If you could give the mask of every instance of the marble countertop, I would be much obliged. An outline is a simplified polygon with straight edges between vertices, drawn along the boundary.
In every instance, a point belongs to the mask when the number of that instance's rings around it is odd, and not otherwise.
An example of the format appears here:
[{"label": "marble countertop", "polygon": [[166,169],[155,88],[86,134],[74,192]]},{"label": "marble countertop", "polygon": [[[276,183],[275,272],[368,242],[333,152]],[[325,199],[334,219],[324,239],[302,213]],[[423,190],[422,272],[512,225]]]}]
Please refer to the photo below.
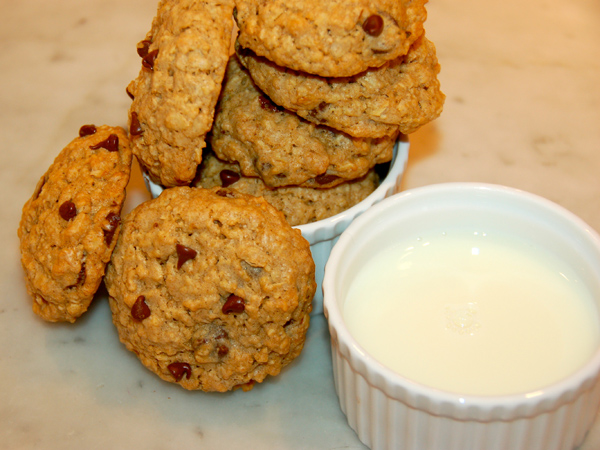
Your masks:
[{"label": "marble countertop", "polygon": [[[156,10],[156,0],[0,0],[3,21],[0,33],[0,246],[2,250],[0,285],[0,447],[10,449],[158,449],[185,448],[364,449],[339,409],[333,386],[326,325],[322,316],[313,319],[304,353],[280,375],[246,393],[210,394],[186,391],[153,377],[118,341],[107,304],[102,293],[86,316],[75,325],[46,324],[33,315],[23,282],[16,232],[22,208],[39,178],[84,123],[125,125],[129,101],[124,88],[138,73],[140,63],[134,45],[145,36]],[[440,78],[447,100],[442,117],[411,135],[411,153],[402,189],[446,181],[479,181],[504,184],[533,192],[565,206],[600,232],[600,2],[596,0],[507,0],[499,3],[476,0],[432,0],[428,5],[427,36],[435,43],[442,68]],[[136,170],[129,186],[126,211],[149,197]],[[580,449],[600,449],[600,418]]]}]

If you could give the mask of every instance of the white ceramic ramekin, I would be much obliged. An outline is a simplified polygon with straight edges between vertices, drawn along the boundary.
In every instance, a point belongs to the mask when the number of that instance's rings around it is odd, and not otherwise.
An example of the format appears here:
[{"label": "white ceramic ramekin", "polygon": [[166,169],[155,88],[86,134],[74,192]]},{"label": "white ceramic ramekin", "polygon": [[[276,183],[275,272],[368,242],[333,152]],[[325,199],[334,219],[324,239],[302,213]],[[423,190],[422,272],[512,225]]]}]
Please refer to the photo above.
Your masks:
[{"label": "white ceramic ramekin", "polygon": [[[388,173],[374,192],[359,203],[348,209],[336,215],[323,220],[294,227],[301,230],[303,237],[309,242],[316,269],[315,275],[317,283],[317,289],[314,297],[312,315],[323,313],[323,298],[321,285],[325,266],[331,250],[340,235],[352,221],[370,207],[399,190],[400,183],[406,166],[409,150],[409,142],[406,136],[401,135],[395,145],[393,156]],[[152,182],[144,172],[143,177],[147,188],[153,197],[158,197],[164,188]]]},{"label": "white ceramic ramekin", "polygon": [[456,225],[462,223],[490,224],[544,246],[571,264],[591,290],[600,312],[600,236],[581,220],[563,208],[538,196],[502,186],[473,183],[447,183],[408,190],[386,199],[371,208],[359,217],[345,230],[332,250],[326,266],[323,284],[325,315],[329,323],[335,384],[341,407],[352,427],[362,442],[374,449],[421,450],[572,450],[582,442],[596,415],[600,401],[600,348],[596,351],[588,362],[574,373],[553,385],[518,395],[496,396],[470,396],[441,391],[410,380],[390,370],[376,360],[358,344],[345,326],[342,313],[344,288],[363,261],[389,244],[394,235],[447,223]]}]

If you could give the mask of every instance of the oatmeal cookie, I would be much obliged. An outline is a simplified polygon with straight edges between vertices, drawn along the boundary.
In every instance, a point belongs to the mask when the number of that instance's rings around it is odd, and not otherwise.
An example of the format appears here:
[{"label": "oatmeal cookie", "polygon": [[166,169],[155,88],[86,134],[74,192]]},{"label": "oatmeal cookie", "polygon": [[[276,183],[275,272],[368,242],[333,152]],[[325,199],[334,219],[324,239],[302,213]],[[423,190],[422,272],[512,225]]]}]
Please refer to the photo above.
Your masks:
[{"label": "oatmeal cookie", "polygon": [[205,189],[192,187],[173,187],[164,191],[159,197],[141,204],[124,219],[123,228],[105,278],[113,320],[122,342],[150,370],[166,381],[177,383],[186,389],[221,392],[240,387],[246,390],[269,375],[275,376],[300,353],[304,343],[315,289],[315,268],[308,242],[286,222],[282,214],[264,200],[226,188]]},{"label": "oatmeal cookie", "polygon": [[445,96],[441,91],[438,76],[440,69],[434,44],[423,36],[413,44],[407,55],[401,56],[377,69],[370,69],[354,77],[342,78],[324,78],[295,71],[278,66],[264,58],[238,47],[240,61],[248,70],[254,82],[275,103],[314,123],[326,125],[357,137],[379,137],[387,135],[398,129],[404,134],[409,134],[441,115]]},{"label": "oatmeal cookie", "polygon": [[376,189],[379,182],[379,178],[375,169],[371,169],[366,175],[358,179],[349,181],[327,189],[319,189],[294,186],[275,188],[268,188],[261,179],[256,177],[246,177],[242,175],[238,164],[221,161],[209,152],[204,157],[194,184],[198,187],[209,188],[216,186],[230,187],[238,191],[255,196],[260,196],[283,213],[290,225],[296,226],[328,218],[345,210],[360,202]]},{"label": "oatmeal cookie", "polygon": [[164,186],[173,186],[187,184],[192,180],[201,161],[206,135],[212,126],[214,111],[230,51],[233,25],[233,0],[214,2],[191,0],[161,0],[151,28],[145,39],[138,46],[138,52],[142,58],[142,68],[137,78],[129,84],[127,91],[133,99],[129,113],[129,130],[134,153],[153,181]]},{"label": "oatmeal cookie", "polygon": [[237,0],[235,18],[240,30],[239,41],[241,45],[281,66],[326,77],[341,77],[354,75],[372,67],[376,67],[407,53],[410,46],[423,32],[423,23],[426,19],[425,0],[353,0],[349,1],[335,0]]},{"label": "oatmeal cookie", "polygon": [[100,284],[118,236],[121,209],[125,198],[125,189],[129,179],[132,155],[125,129],[118,127],[85,125],[80,130],[80,135],[64,148],[38,183],[32,196],[24,205],[18,233],[20,240],[21,261],[25,272],[27,289],[33,300],[33,311],[44,319],[51,322],[64,321],[73,322],[87,310]]},{"label": "oatmeal cookie", "polygon": [[248,74],[241,66],[236,57],[232,57],[228,66],[210,140],[211,148],[221,160],[239,163],[243,175],[260,177],[268,187],[297,186],[317,188],[330,188],[345,181],[362,177],[376,164],[391,161],[397,133],[376,139],[352,137],[327,127],[317,126],[293,113],[277,106],[256,87]]}]

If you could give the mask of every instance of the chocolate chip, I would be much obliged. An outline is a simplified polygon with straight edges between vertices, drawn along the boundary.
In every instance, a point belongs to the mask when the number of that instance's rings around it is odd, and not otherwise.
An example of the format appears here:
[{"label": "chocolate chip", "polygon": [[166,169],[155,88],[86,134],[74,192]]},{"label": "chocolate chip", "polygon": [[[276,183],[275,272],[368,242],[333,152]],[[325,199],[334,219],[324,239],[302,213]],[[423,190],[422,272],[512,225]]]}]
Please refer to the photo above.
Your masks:
[{"label": "chocolate chip", "polygon": [[86,275],[85,266],[85,262],[83,262],[75,284],[68,286],[68,288],[75,288],[75,287],[83,285],[85,283]]},{"label": "chocolate chip", "polygon": [[134,320],[138,321],[142,321],[150,316],[151,311],[145,300],[145,296],[140,295],[136,300],[131,309],[131,314]]},{"label": "chocolate chip", "polygon": [[112,212],[106,216],[107,223],[106,227],[103,229],[105,242],[108,247],[111,243],[113,238],[121,219],[120,220],[120,216]]},{"label": "chocolate chip", "polygon": [[83,125],[79,130],[79,137],[83,137],[95,134],[97,130],[95,126],[96,125],[90,124],[88,125]]},{"label": "chocolate chip", "polygon": [[130,130],[129,128],[130,135],[134,136],[138,136],[142,134],[143,132],[138,118],[138,114],[136,112],[132,112],[131,115]]},{"label": "chocolate chip", "polygon": [[240,179],[240,174],[234,171],[226,169],[225,169],[220,172],[219,176],[223,187],[227,187],[236,182]]},{"label": "chocolate chip", "polygon": [[158,54],[158,49],[155,49],[144,56],[142,60],[142,66],[147,69],[149,70],[153,70],[154,66],[155,60]]},{"label": "chocolate chip", "polygon": [[373,54],[377,54],[377,55],[381,54],[385,54],[390,52],[390,49],[377,49],[373,48],[372,50]]},{"label": "chocolate chip", "polygon": [[177,255],[178,255],[177,269],[181,268],[183,264],[189,260],[194,259],[197,255],[197,251],[188,247],[178,244],[176,246]]},{"label": "chocolate chip", "polygon": [[274,112],[280,112],[281,108],[273,103],[269,98],[264,95],[260,95],[259,98],[259,106],[264,110]]},{"label": "chocolate chip", "polygon": [[338,176],[331,174],[324,173],[316,177],[315,178],[316,183],[320,185],[325,185],[330,183],[334,181],[339,178]]},{"label": "chocolate chip", "polygon": [[127,87],[126,90],[127,95],[129,96],[131,100],[134,100],[135,98],[133,94],[129,91],[129,87]]},{"label": "chocolate chip", "polygon": [[237,314],[242,313],[245,309],[245,304],[244,299],[238,296],[231,294],[225,302],[222,308],[222,312],[225,314]]},{"label": "chocolate chip", "polygon": [[313,118],[317,118],[321,112],[322,112],[327,108],[329,104],[327,102],[321,101],[318,106],[314,108],[309,111],[309,115]]},{"label": "chocolate chip", "polygon": [[62,218],[67,221],[71,220],[77,215],[77,211],[76,207],[74,203],[68,200],[67,200],[60,205],[59,209],[59,213]]},{"label": "chocolate chip", "polygon": [[384,27],[384,22],[382,17],[375,14],[370,16],[363,22],[362,27],[365,32],[371,36],[375,37],[379,36],[382,32]]},{"label": "chocolate chip", "polygon": [[90,147],[91,149],[96,150],[103,148],[109,151],[109,152],[113,152],[118,151],[119,140],[117,134],[110,134],[108,138]]},{"label": "chocolate chip", "polygon": [[217,347],[217,353],[219,357],[223,357],[227,355],[229,351],[229,349],[226,345],[222,344]]},{"label": "chocolate chip", "polygon": [[191,376],[191,368],[190,364],[182,362],[175,362],[167,366],[169,370],[177,382],[181,380],[185,375],[188,380]]},{"label": "chocolate chip", "polygon": [[149,47],[151,43],[151,41],[147,40],[141,40],[137,45],[137,52],[140,57],[143,58],[148,54]]}]

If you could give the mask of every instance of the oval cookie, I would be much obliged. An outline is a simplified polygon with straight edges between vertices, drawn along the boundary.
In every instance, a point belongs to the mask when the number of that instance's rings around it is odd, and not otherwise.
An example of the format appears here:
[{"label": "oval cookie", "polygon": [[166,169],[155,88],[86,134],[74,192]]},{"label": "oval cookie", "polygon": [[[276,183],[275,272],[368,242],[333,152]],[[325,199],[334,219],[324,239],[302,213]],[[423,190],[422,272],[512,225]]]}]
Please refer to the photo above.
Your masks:
[{"label": "oval cookie", "polygon": [[118,236],[121,209],[125,198],[125,189],[129,180],[132,156],[125,130],[119,127],[86,125],[81,128],[80,135],[62,150],[48,170],[40,180],[33,195],[24,206],[18,233],[20,240],[21,258],[26,277],[27,290],[33,298],[33,311],[46,320],[54,322],[63,321],[73,322],[87,310],[101,281]]},{"label": "oval cookie", "polygon": [[286,222],[282,214],[264,200],[224,188],[205,189],[186,187],[175,187],[164,191],[159,197],[141,204],[127,216],[105,279],[114,322],[122,342],[137,355],[144,365],[163,379],[191,390],[222,391],[238,388],[248,389],[269,375],[276,375],[299,354],[303,346],[315,289],[314,266],[308,242]]}]

